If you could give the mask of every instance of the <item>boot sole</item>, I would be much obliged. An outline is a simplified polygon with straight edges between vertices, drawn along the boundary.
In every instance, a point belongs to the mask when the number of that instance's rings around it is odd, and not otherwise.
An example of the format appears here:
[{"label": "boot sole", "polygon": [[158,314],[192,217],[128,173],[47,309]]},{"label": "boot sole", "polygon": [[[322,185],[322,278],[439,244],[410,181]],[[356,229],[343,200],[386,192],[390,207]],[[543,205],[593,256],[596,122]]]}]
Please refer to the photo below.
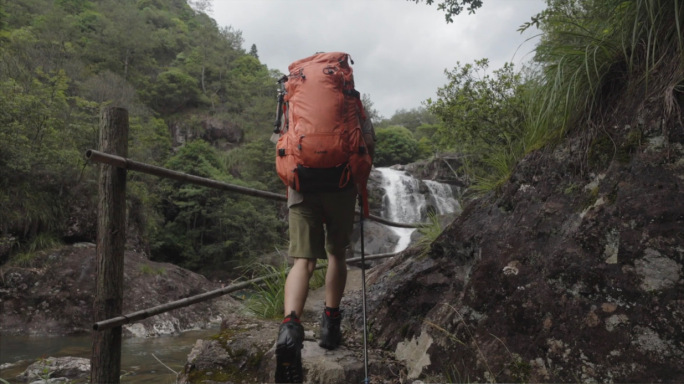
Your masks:
[{"label": "boot sole", "polygon": [[276,383],[302,383],[303,379],[301,355],[301,351],[294,350],[284,347],[280,348],[276,348],[276,368],[275,379]]}]

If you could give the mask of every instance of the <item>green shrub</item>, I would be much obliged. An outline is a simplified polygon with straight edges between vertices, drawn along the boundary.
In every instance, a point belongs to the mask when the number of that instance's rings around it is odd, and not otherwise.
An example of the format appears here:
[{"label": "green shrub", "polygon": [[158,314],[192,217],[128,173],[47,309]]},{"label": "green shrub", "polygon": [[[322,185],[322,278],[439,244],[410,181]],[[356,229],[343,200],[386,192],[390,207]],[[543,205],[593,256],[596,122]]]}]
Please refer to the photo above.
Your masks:
[{"label": "green shrub", "polygon": [[414,139],[413,135],[407,128],[400,126],[388,126],[390,127],[377,129],[376,134],[377,138],[377,142],[374,160],[374,165],[382,167],[397,164],[406,164],[415,161],[418,155],[418,142]]}]

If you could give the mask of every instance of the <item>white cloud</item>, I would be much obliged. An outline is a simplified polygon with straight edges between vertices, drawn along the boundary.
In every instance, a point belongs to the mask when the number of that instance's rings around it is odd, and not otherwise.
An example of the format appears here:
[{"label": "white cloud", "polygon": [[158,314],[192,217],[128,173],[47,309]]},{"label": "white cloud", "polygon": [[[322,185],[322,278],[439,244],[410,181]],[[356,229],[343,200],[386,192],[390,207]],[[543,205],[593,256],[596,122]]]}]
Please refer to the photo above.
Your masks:
[{"label": "white cloud", "polygon": [[454,23],[446,24],[443,13],[435,7],[403,0],[214,0],[212,16],[220,26],[230,26],[242,32],[246,49],[256,43],[261,62],[286,74],[289,63],[319,51],[345,51],[353,57],[357,90],[370,95],[376,109],[387,118],[397,110],[419,107],[424,100],[435,97],[437,89],[446,84],[445,69],[452,69],[457,62],[468,63],[485,57],[490,59],[491,69],[500,68],[504,62],[513,61],[518,67],[534,48],[535,41],[524,43],[537,31],[529,31],[522,35],[516,29],[545,7],[544,0],[484,0],[484,6],[472,15],[465,13],[454,18]]}]

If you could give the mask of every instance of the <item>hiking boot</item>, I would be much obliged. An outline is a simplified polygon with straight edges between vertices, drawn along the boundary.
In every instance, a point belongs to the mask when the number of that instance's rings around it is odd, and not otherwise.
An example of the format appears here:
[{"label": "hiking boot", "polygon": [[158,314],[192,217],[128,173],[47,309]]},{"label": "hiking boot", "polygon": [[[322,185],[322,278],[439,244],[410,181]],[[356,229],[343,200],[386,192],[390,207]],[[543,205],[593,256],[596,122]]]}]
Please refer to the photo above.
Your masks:
[{"label": "hiking boot", "polygon": [[340,327],[342,316],[340,311],[330,311],[327,307],[322,315],[320,329],[320,339],[319,346],[326,349],[332,350],[337,348],[340,344],[342,336]]},{"label": "hiking boot", "polygon": [[276,345],[276,368],[275,379],[276,383],[302,383],[303,379],[301,353],[301,349],[303,348],[304,330],[294,312],[286,317],[280,327],[279,333]]}]

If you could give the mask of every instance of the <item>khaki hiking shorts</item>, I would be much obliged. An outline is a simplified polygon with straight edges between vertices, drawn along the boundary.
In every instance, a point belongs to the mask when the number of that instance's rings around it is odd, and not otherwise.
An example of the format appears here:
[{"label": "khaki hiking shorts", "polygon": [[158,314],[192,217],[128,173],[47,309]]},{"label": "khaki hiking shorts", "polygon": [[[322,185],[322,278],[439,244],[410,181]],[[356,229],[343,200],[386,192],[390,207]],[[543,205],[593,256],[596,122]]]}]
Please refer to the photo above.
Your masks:
[{"label": "khaki hiking shorts", "polygon": [[289,232],[290,236],[289,255],[294,258],[311,258],[326,259],[328,254],[340,257],[346,257],[346,249],[350,246],[354,220],[356,199],[357,193],[355,188],[348,188],[340,192],[310,193],[304,194],[303,201],[289,207]]}]

